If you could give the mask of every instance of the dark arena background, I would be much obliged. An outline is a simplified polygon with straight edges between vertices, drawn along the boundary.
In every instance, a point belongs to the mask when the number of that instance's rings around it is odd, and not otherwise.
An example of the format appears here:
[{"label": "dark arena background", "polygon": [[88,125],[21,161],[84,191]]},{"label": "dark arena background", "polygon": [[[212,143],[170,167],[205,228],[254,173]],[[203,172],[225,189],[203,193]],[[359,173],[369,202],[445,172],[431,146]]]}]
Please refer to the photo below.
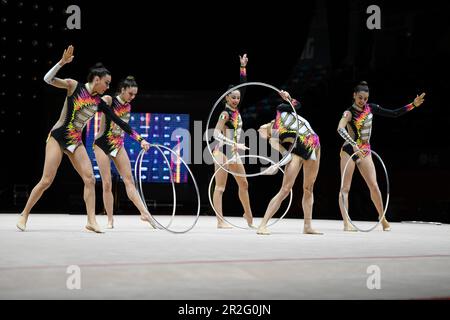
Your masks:
[{"label": "dark arena background", "polygon": [[[118,260],[111,256],[88,259],[49,260],[50,265],[36,257],[18,261],[6,259],[0,263],[0,297],[4,299],[36,298],[151,299],[375,299],[448,298],[449,281],[450,161],[448,92],[450,88],[450,5],[444,1],[417,3],[405,1],[308,1],[228,2],[166,1],[24,1],[0,0],[0,139],[1,143],[0,208],[2,243],[29,243],[22,250],[34,251],[31,242],[50,241],[49,236],[66,242],[64,229],[73,237],[82,232],[87,250],[95,239],[81,231],[86,214],[82,181],[65,155],[54,182],[33,209],[26,234],[16,232],[15,223],[31,191],[41,177],[44,161],[45,143],[50,130],[58,119],[66,92],[46,84],[42,78],[59,60],[65,48],[74,45],[74,60],[59,71],[57,76],[85,82],[89,67],[100,61],[112,72],[112,84],[106,94],[113,95],[120,79],[132,74],[140,87],[131,111],[151,118],[167,115],[172,122],[167,130],[176,129],[176,115],[183,118],[185,129],[191,133],[190,152],[193,160],[196,148],[207,155],[204,133],[207,119],[216,100],[233,84],[239,84],[239,55],[247,53],[249,59],[247,69],[248,81],[264,82],[287,91],[302,104],[299,114],[308,120],[320,138],[322,154],[319,173],[314,188],[313,220],[317,228],[338,238],[329,241],[346,241],[346,249],[362,242],[361,253],[330,251],[326,256],[315,255],[331,242],[316,243],[302,234],[302,172],[293,188],[293,203],[282,223],[289,223],[278,236],[275,225],[271,236],[252,244],[255,232],[216,229],[214,212],[208,200],[208,187],[215,165],[203,161],[189,165],[198,184],[201,198],[199,225],[181,238],[194,233],[193,246],[216,246],[206,253],[186,251],[180,256],[176,249],[180,241],[161,230],[145,230],[146,225],[138,224],[138,211],[130,200],[117,172],[113,174],[114,212],[126,231],[121,235],[119,222],[111,233],[117,242],[148,241],[151,247],[173,245],[166,256],[150,253],[157,258],[122,255]],[[253,265],[254,275],[232,273],[229,280],[238,282],[236,292],[226,286],[217,292],[208,283],[225,281],[220,274],[210,278],[204,263],[199,269],[205,276],[179,292],[173,283],[146,291],[137,284],[125,286],[121,296],[119,283],[112,291],[93,285],[95,265],[131,264],[133,268],[150,268],[163,278],[158,263],[186,263],[186,268],[193,268],[191,252],[196,261],[215,261],[211,268],[223,268],[216,260],[240,263],[293,263],[316,263],[314,259],[334,259],[333,264],[356,255],[359,263],[378,264],[373,258],[388,259],[392,253],[399,264],[383,269],[387,274],[404,263],[398,255],[412,256],[418,260],[429,254],[437,269],[429,268],[436,277],[417,279],[430,284],[427,290],[412,294],[407,282],[385,287],[384,295],[364,289],[338,294],[339,283],[330,281],[331,290],[312,290],[302,295],[295,287],[282,291],[282,284],[292,280],[289,267],[285,277],[275,276],[276,285],[247,295],[242,288],[257,275],[259,268]],[[386,216],[393,225],[389,240],[378,229],[370,233],[344,233],[338,202],[340,183],[340,149],[344,141],[336,131],[343,112],[352,105],[353,87],[364,79],[370,86],[369,101],[390,109],[400,108],[426,92],[424,105],[396,119],[374,116],[371,146],[382,158],[389,174],[390,200]],[[172,186],[164,177],[164,163],[160,157],[153,165],[155,176],[143,183],[147,205],[152,213],[163,218],[172,212]],[[245,129],[255,129],[274,118],[277,101],[273,91],[266,90],[267,98],[260,101],[256,88],[247,87],[248,95],[241,109]],[[262,217],[270,200],[281,187],[281,174],[247,179],[253,215],[258,219]],[[376,222],[376,214],[367,186],[356,169],[350,193],[350,212],[353,220]],[[58,267],[64,269],[68,264],[87,268],[86,284],[77,296],[65,289],[52,289],[57,281],[42,273]],[[190,219],[198,208],[195,190],[186,169],[182,167],[177,184],[177,215]],[[229,175],[223,200],[225,215],[241,223],[243,211],[234,179]],[[9,290],[17,268],[33,274],[45,289],[38,291]],[[102,228],[106,225],[103,205],[101,179],[96,178],[96,212]],[[273,254],[247,256],[247,244],[256,252],[277,244],[286,250]],[[380,27],[371,29],[368,22],[374,13],[366,11],[373,4],[380,9]],[[383,199],[386,195],[386,179],[378,161],[374,158]],[[117,265],[111,276],[126,279]],[[398,239],[405,247],[388,248]],[[163,234],[163,239],[152,242],[155,233]],[[143,282],[147,279],[145,270],[138,270]],[[364,282],[367,275],[364,270],[348,272],[361,272]],[[313,278],[321,279],[319,267]],[[140,238],[128,238],[134,231]],[[294,248],[290,238],[300,244]],[[310,251],[295,255],[307,247]],[[4,247],[1,256],[8,257]]]}]

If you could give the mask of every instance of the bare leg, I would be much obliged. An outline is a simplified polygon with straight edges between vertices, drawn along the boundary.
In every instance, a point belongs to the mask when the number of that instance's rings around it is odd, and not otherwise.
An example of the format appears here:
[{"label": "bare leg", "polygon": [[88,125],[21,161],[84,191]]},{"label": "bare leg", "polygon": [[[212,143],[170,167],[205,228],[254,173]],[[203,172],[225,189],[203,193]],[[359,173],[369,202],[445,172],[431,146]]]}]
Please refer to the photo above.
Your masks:
[{"label": "bare leg", "polygon": [[152,227],[156,228],[152,220],[151,215],[146,208],[136,189],[132,175],[130,161],[126,151],[124,148],[121,148],[116,156],[113,160],[124,182],[126,188],[126,192],[128,197],[133,203],[139,211],[141,216],[141,220],[144,221],[149,222]]},{"label": "bare leg", "polygon": [[[255,228],[253,225],[253,217],[251,209],[249,196],[248,189],[248,180],[244,177],[238,176],[234,176],[239,188],[239,198],[244,209],[244,217],[246,220],[249,227]],[[243,163],[235,163],[230,165],[230,171],[232,171],[241,174],[245,174],[245,169]]]},{"label": "bare leg", "polygon": [[[213,197],[213,203],[215,208],[217,212],[217,228],[221,228],[226,229],[233,228],[223,220],[223,210],[222,203],[223,193],[225,190],[228,174],[225,170],[221,169],[217,173],[215,177],[215,185]],[[226,158],[224,154],[218,151],[213,153],[219,163],[223,165],[226,161]],[[215,163],[215,170],[217,171],[220,167]]]},{"label": "bare leg", "polygon": [[102,233],[102,232],[97,223],[95,213],[95,180],[93,172],[92,165],[85,148],[82,144],[75,150],[73,154],[68,154],[70,160],[72,164],[82,179],[84,183],[84,201],[85,201],[88,219],[86,229],[98,233]]},{"label": "bare leg", "polygon": [[339,194],[339,205],[344,224],[344,231],[348,231],[353,232],[357,231],[350,223],[347,215],[343,206],[343,201],[348,211],[349,211],[348,200],[348,196],[352,180],[353,175],[355,168],[355,161],[350,161],[348,165],[346,170],[345,177],[342,177],[343,171],[345,166],[347,162],[350,157],[346,152],[341,151],[341,159],[340,163],[341,175],[341,179],[343,179],[343,184]]},{"label": "bare leg", "polygon": [[112,192],[111,168],[109,156],[105,154],[103,150],[98,147],[99,146],[94,145],[94,151],[97,162],[99,169],[102,181],[103,201],[105,210],[107,214],[108,220],[107,228],[112,230],[113,226],[113,208],[114,200]]},{"label": "bare leg", "polygon": [[301,168],[302,162],[301,158],[296,155],[293,155],[293,159],[291,161],[286,167],[285,173],[280,191],[274,196],[270,202],[260,225],[257,230],[257,234],[261,234],[266,235],[270,234],[270,233],[266,226],[268,222],[272,217],[279,209],[283,200],[288,196],[291,190],[294,185],[296,178]]},{"label": "bare leg", "polygon": [[20,217],[16,226],[22,231],[25,231],[26,227],[27,220],[31,210],[44,193],[44,191],[48,189],[52,183],[55,177],[63,156],[63,152],[60,147],[57,141],[52,137],[50,137],[46,145],[44,167],[42,176],[39,182],[33,189],[28,199],[25,207]]},{"label": "bare leg", "polygon": [[313,229],[311,225],[312,220],[313,202],[314,204],[313,190],[314,184],[316,180],[319,169],[320,161],[320,149],[317,149],[316,152],[317,159],[304,161],[303,168],[304,177],[303,188],[303,193],[302,206],[304,214],[304,229],[303,233],[308,234],[323,234]]},{"label": "bare leg", "polygon": [[[369,188],[372,201],[374,203],[380,218],[383,214],[383,209],[384,211],[381,193],[379,189],[376,177],[376,172],[374,164],[371,155],[369,155],[362,159],[358,165],[358,169],[366,182]],[[390,226],[386,218],[382,218],[384,219],[381,221],[384,231],[390,231]]]}]

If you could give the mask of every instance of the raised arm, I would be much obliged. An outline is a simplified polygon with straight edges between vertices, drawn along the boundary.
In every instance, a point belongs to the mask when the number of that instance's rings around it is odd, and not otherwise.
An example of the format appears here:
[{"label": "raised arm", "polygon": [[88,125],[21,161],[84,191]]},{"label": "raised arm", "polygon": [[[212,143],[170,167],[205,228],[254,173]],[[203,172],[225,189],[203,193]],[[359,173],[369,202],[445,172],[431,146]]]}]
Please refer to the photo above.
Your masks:
[{"label": "raised arm", "polygon": [[424,101],[425,93],[423,93],[419,96],[416,96],[416,97],[413,102],[403,107],[396,109],[387,109],[383,108],[378,105],[375,104],[371,104],[372,112],[372,113],[386,117],[395,118],[400,116],[420,106]]},{"label": "raised arm", "polygon": [[[240,63],[240,84],[248,82],[247,81],[247,72],[246,68],[248,61],[247,54],[245,54],[242,56],[239,55]],[[246,86],[239,88],[239,90],[241,93],[240,105],[242,103],[246,90]]]},{"label": "raised arm", "polygon": [[247,54],[242,55],[244,56],[239,56],[240,62],[240,83],[244,83],[247,81],[246,66],[248,62],[248,59]]},{"label": "raised arm", "polygon": [[98,110],[102,112],[106,115],[110,117],[113,122],[115,123],[134,140],[140,143],[141,147],[147,151],[151,145],[147,141],[140,136],[135,130],[133,130],[129,124],[125,122],[113,112],[110,106],[112,103],[112,98],[106,95],[102,97],[102,101],[98,104]]},{"label": "raised arm", "polygon": [[49,84],[58,88],[66,89],[68,91],[68,95],[71,95],[75,89],[78,82],[72,79],[62,79],[55,77],[60,68],[66,64],[72,62],[74,57],[73,52],[74,48],[70,45],[66,50],[65,48],[63,55],[61,59],[55,66],[50,69],[44,77],[44,81]]},{"label": "raised arm", "polygon": [[[299,106],[300,102],[295,99],[291,98],[290,94],[287,91],[281,90],[279,93],[282,99],[288,102],[289,102],[295,107]],[[292,110],[288,111],[291,112]]]}]

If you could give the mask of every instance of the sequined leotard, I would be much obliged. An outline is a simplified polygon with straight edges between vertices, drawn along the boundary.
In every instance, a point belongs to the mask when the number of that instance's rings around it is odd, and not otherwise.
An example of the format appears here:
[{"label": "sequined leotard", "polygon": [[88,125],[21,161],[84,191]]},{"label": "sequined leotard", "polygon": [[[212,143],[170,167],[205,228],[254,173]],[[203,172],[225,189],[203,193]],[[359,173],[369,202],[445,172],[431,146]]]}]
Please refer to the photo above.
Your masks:
[{"label": "sequined leotard", "polygon": [[[225,103],[225,108],[221,115],[221,118],[224,119],[226,113],[228,117],[225,123],[225,138],[215,137],[219,142],[215,147],[214,152],[221,150],[225,154],[228,159],[230,159],[237,156],[237,150],[233,148],[230,144],[237,144],[240,140],[243,124],[242,118],[239,112],[239,107],[242,103],[244,97],[245,91],[245,86],[240,89],[240,98],[239,105],[234,109],[233,109]],[[247,76],[245,67],[240,67],[240,83],[244,83],[247,82]]]},{"label": "sequined leotard", "polygon": [[[365,105],[362,109],[355,104],[354,104],[344,112],[343,117],[347,117],[350,112],[351,116],[351,121],[348,122],[346,130],[344,129],[338,129],[339,133],[345,140],[341,150],[349,155],[354,154],[353,146],[358,146],[358,148],[370,150],[370,140],[372,129],[373,119],[373,115],[380,115],[386,117],[396,118],[415,108],[413,104],[409,104],[401,108],[393,110],[383,108],[376,104],[369,103]],[[352,159],[355,161],[359,158],[355,155]],[[368,153],[368,151],[363,153],[365,157]]]},{"label": "sequined leotard", "polygon": [[[307,120],[297,114],[297,117],[292,109],[291,105],[284,103],[277,106],[277,113],[273,128],[277,133],[279,138],[280,143],[286,150],[290,150],[292,142],[296,146],[292,149],[292,153],[296,154],[305,160],[316,160],[316,155],[315,150],[320,147],[320,143],[318,135],[314,131]],[[295,99],[293,101],[294,106],[298,103]],[[299,135],[296,142],[297,131]]]},{"label": "sequined leotard", "polygon": [[124,122],[112,112],[111,108],[97,95],[91,95],[84,84],[78,82],[76,87],[72,95],[67,97],[59,119],[52,129],[49,135],[57,141],[63,150],[67,150],[73,153],[77,147],[83,144],[82,139],[82,132],[85,126],[93,117],[97,111],[101,111],[108,115],[125,131],[138,141],[143,140],[128,124]]},{"label": "sequined leotard", "polygon": [[[115,157],[119,151],[123,147],[124,141],[124,130],[114,122],[110,116],[104,113],[101,118],[100,129],[98,133],[95,138],[94,144],[101,148],[106,154]],[[111,108],[116,116],[120,118],[124,123],[128,123],[130,118],[131,104],[123,101],[118,97],[114,97]],[[131,135],[134,140],[140,141],[138,137],[134,136],[135,132],[131,134]]]}]

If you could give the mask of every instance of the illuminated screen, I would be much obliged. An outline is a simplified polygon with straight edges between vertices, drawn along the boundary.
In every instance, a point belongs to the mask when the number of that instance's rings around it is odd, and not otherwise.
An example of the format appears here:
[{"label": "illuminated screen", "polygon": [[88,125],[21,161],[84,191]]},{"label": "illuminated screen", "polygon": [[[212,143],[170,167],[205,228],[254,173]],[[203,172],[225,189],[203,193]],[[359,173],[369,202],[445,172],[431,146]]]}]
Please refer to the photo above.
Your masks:
[{"label": "illuminated screen", "polygon": [[[134,130],[150,143],[166,146],[179,154],[180,137],[173,136],[173,132],[178,129],[183,129],[189,132],[189,114],[137,113],[131,113],[129,124]],[[156,148],[151,148],[144,157],[142,165],[142,182],[151,183],[170,183],[170,171],[163,157]],[[93,165],[95,177],[97,181],[101,181],[100,173],[92,146],[93,146],[94,138],[100,127],[100,121],[102,113],[97,113],[91,122],[86,126],[86,141],[87,151]],[[171,156],[169,151],[163,150],[167,158],[169,159],[174,181],[177,183],[187,183],[188,173],[182,162]],[[131,138],[125,132],[124,147],[128,154],[130,161],[133,178],[134,174],[135,161],[141,149],[140,144]],[[111,162],[111,174],[120,176],[114,164]]]}]

